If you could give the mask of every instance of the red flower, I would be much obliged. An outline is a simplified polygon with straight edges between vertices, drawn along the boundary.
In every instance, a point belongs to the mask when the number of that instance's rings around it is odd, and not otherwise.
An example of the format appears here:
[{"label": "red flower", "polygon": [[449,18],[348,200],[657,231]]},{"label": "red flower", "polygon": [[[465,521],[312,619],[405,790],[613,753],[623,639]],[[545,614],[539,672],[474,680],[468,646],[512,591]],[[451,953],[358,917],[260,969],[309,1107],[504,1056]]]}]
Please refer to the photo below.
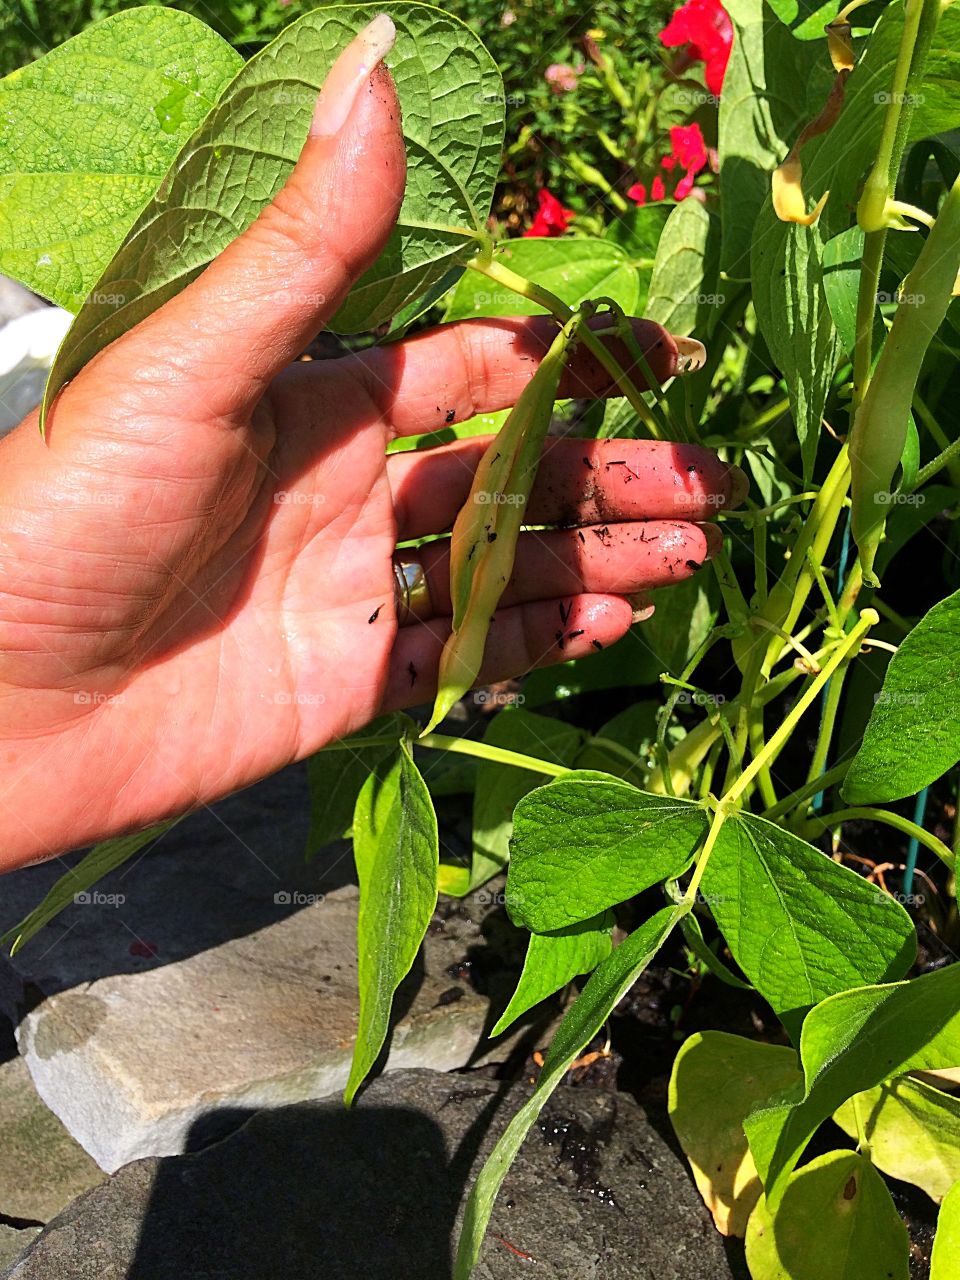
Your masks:
[{"label": "red flower", "polygon": [[626,196],[637,204],[643,206],[647,201],[647,192],[644,184],[637,182],[627,189]]},{"label": "red flower", "polygon": [[678,167],[684,170],[684,175],[679,181],[674,192],[674,198],[679,201],[684,199],[692,191],[696,174],[706,167],[708,160],[707,150],[699,125],[695,123],[688,126],[674,126],[670,131],[672,152],[662,158],[660,166],[669,172]]},{"label": "red flower", "polygon": [[654,201],[663,201],[666,195],[664,182],[660,176],[656,175],[653,180],[651,186],[651,199]]},{"label": "red flower", "polygon": [[558,199],[545,189],[538,191],[538,211],[531,226],[523,234],[527,236],[549,237],[563,235],[575,212],[564,207]]},{"label": "red flower", "polygon": [[660,41],[668,48],[688,45],[691,60],[704,62],[706,84],[711,94],[720,95],[733,38],[732,22],[719,0],[687,0],[673,15],[666,28],[660,32]]}]

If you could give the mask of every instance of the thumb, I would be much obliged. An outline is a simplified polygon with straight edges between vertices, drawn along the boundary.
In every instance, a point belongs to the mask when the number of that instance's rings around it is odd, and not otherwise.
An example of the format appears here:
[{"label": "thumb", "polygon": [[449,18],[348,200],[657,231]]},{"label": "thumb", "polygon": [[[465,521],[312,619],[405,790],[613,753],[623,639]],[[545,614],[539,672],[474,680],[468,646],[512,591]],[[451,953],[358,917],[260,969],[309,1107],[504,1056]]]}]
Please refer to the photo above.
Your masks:
[{"label": "thumb", "polygon": [[[273,377],[298,355],[341,304],[354,281],[378,258],[394,226],[404,193],[406,165],[399,106],[392,77],[382,61],[395,44],[396,30],[388,15],[380,14],[341,52],[325,79],[301,156],[286,183],[257,219],[186,288],[123,339],[125,363],[137,359],[134,343],[142,351],[154,377],[166,353],[177,371],[170,392],[188,414],[231,418],[249,413]],[[167,408],[176,411],[180,406],[167,400]]]}]

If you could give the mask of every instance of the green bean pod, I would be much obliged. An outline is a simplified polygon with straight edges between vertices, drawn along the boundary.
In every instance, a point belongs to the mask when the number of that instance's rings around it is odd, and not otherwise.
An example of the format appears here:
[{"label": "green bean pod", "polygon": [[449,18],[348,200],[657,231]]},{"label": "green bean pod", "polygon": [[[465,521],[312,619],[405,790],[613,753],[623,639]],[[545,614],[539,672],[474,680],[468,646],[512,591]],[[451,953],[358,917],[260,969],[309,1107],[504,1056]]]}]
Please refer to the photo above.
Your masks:
[{"label": "green bean pod", "polygon": [[578,314],[560,331],[499,432],[481,459],[467,500],[458,515],[452,532],[450,563],[453,628],[441,656],[437,694],[431,719],[423,733],[430,732],[475,682],[479,674],[490,623],[513,570],[517,544],[568,353],[582,318]]},{"label": "green bean pod", "polygon": [[903,284],[901,300],[863,401],[857,411],[850,439],[852,529],[858,548],[864,579],[871,586],[879,585],[873,567],[891,500],[890,489],[905,446],[914,393],[926,351],[945,317],[960,267],[960,178],[946,198],[916,262]]}]

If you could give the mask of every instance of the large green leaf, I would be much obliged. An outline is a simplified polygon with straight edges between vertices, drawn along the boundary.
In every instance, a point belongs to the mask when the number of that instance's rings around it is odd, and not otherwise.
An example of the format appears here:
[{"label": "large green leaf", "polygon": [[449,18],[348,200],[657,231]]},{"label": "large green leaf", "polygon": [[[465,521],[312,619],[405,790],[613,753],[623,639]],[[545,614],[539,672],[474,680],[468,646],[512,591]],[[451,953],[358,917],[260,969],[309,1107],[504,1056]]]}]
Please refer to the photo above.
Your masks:
[{"label": "large green leaf", "polygon": [[688,197],[674,208],[668,217],[659,241],[645,308],[645,315],[661,324],[673,334],[687,335],[695,332],[705,338],[725,299],[718,286],[719,224],[696,198]]},{"label": "large green leaf", "polygon": [[[521,798],[546,780],[544,774],[483,759],[477,770],[473,809],[472,860],[470,869],[444,866],[440,885],[444,892],[461,896],[480,886],[504,868],[509,860],[509,842],[514,808]],[[493,746],[559,764],[572,765],[583,736],[578,729],[559,720],[518,709],[505,711],[493,718],[484,736],[484,742]]]},{"label": "large green leaf", "polygon": [[117,868],[163,835],[181,819],[175,819],[158,824],[144,831],[107,840],[97,845],[55,883],[38,906],[22,921],[0,937],[0,944],[10,944],[13,955],[63,910],[110,872]]},{"label": "large green leaf", "polygon": [[776,824],[745,813],[728,819],[724,824],[702,881],[703,893],[737,963],[794,1034],[805,1010],[830,995],[865,983],[902,978],[915,956],[915,931],[906,910],[872,884]]},{"label": "large green leaf", "polygon": [[744,1236],[748,1219],[762,1191],[743,1128],[744,1119],[755,1107],[796,1084],[801,1077],[796,1053],[791,1048],[759,1042],[723,1032],[708,1031],[694,1034],[683,1045],[674,1062],[669,1089],[669,1115],[678,1141],[690,1164],[699,1191],[723,1235]]},{"label": "large green leaf", "polygon": [[960,759],[960,591],[934,606],[904,640],[890,662],[860,747],[842,786],[843,798],[852,804],[895,800],[915,793],[944,774]]},{"label": "large green leaf", "polygon": [[[752,236],[751,275],[757,319],[774,361],[785,376],[807,473],[811,470],[823,412],[841,346],[824,295],[821,259],[823,242],[849,226],[861,179],[876,154],[899,45],[904,10],[900,0],[888,4],[847,84],[841,116],[829,132],[808,142],[802,150],[804,188],[811,202],[828,189],[831,193],[817,227],[807,228],[778,221],[769,196],[757,214]],[[956,49],[960,43],[960,13],[955,7],[944,10],[927,59],[922,93],[910,117],[909,142],[949,129],[960,123],[960,98],[956,93]]]},{"label": "large green leaf", "polygon": [[852,1151],[834,1151],[818,1156],[792,1177],[776,1213],[772,1213],[762,1198],[751,1217],[746,1238],[746,1256],[752,1280],[878,1280],[909,1280],[909,1238],[886,1185],[867,1159]]},{"label": "large green leaf", "polygon": [[945,1198],[940,1209],[931,1262],[930,1280],[956,1280],[957,1259],[960,1255],[960,1182],[957,1182]]},{"label": "large green leaf", "polygon": [[[350,828],[358,795],[363,784],[378,761],[396,747],[397,740],[411,722],[401,714],[382,717],[355,736],[365,741],[363,746],[352,745],[349,738],[339,742],[335,748],[317,752],[307,760],[307,771],[311,802],[310,826],[307,840],[306,857],[311,858],[325,845],[344,836]],[[372,737],[382,737],[382,744],[371,744],[366,741]]]},{"label": "large green leaf", "polygon": [[960,1177],[960,1099],[917,1079],[902,1077],[856,1095],[841,1106],[833,1115],[834,1121],[851,1137],[859,1137],[858,1113],[874,1165],[890,1176],[919,1186],[936,1201],[940,1201]]},{"label": "large green leaf", "polygon": [[826,999],[809,1013],[803,1024],[800,1051],[806,1086],[784,1096],[781,1101],[753,1112],[745,1124],[749,1143],[769,1201],[774,1205],[782,1194],[786,1179],[814,1130],[852,1096],[909,1071],[935,1071],[960,1065],[960,965],[954,964],[907,982],[856,989]]},{"label": "large green leaf", "polygon": [[241,67],[244,60],[214,31],[187,13],[159,6],[124,11],[90,28],[0,82],[0,270],[67,309],[77,311],[179,152]]},{"label": "large green leaf", "polygon": [[600,774],[576,773],[532,792],[516,807],[507,888],[507,908],[514,921],[536,932],[550,932],[593,916],[656,883],[682,874],[706,826],[706,812],[697,804],[645,793],[615,778]]},{"label": "large green leaf", "polygon": [[[624,249],[609,240],[584,238],[556,239],[531,237],[512,240],[496,252],[496,259],[511,270],[554,293],[572,308],[591,296],[611,297],[628,314],[636,314],[639,308],[640,290],[639,268]],[[467,270],[450,296],[444,319],[450,321],[481,316],[512,316],[544,314],[543,308],[473,270]]]},{"label": "large green leaf", "polygon": [[723,234],[721,267],[729,279],[749,279],[749,255],[757,216],[769,190],[771,174],[785,156],[808,111],[808,94],[825,96],[832,76],[823,48],[799,42],[762,0],[729,0],[725,6],[734,26],[734,40],[725,74],[719,110],[718,147],[721,170],[720,190]]},{"label": "large green leaf", "polygon": [[408,742],[404,739],[388,759],[379,762],[359,793],[354,820],[354,849],[360,888],[358,939],[359,1025],[345,1098],[348,1104],[375,1063],[386,1038],[394,993],[412,966],[436,905],[439,846],[437,822],[429,792],[413,760]]},{"label": "large green leaf", "polygon": [[579,975],[592,972],[611,952],[613,916],[610,911],[552,934],[531,934],[524,965],[518,985],[506,1009],[491,1032],[491,1037],[502,1034],[517,1018],[541,1001],[560,990]]},{"label": "large green leaf", "polygon": [[530,1098],[513,1117],[492,1151],[471,1192],[465,1211],[454,1272],[454,1280],[468,1280],[476,1262],[497,1193],[524,1139],[544,1106],[572,1063],[600,1030],[612,1010],[644,971],[671,931],[678,917],[677,908],[663,909],[628,937],[595,971],[559,1027],[547,1055],[536,1087]]},{"label": "large green leaf", "polygon": [[[77,316],[52,369],[46,401],[98,351],[180,291],[251,222],[282,185],[300,154],[320,87],[336,55],[379,10],[374,5],[333,5],[305,14],[245,65],[177,157],[156,195],[144,211]],[[330,326],[341,332],[359,332],[388,320],[475,250],[475,236],[488,214],[500,158],[503,122],[502,82],[497,68],[470,28],[437,9],[405,1],[388,6],[397,28],[397,43],[387,60],[399,92],[408,158],[407,187],[399,219],[383,253],[355,286]]]}]

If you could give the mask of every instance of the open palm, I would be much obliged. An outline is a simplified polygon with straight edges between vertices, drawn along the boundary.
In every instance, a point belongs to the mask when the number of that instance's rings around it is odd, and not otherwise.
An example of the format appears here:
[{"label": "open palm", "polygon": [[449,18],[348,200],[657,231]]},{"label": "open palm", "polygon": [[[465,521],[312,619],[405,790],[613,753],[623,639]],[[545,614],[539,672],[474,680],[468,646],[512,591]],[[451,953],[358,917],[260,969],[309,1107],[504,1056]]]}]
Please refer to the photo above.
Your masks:
[{"label": "open palm", "polygon": [[[394,86],[382,66],[371,77],[337,137],[311,136],[291,180],[264,214],[188,288],[90,363],[55,403],[45,442],[29,418],[0,447],[0,739],[5,765],[0,802],[0,866],[10,866],[171,816],[234,791],[360,727],[380,711],[429,699],[449,621],[446,545],[441,538],[422,549],[435,617],[398,627],[392,559],[397,543],[449,530],[486,441],[472,439],[429,451],[385,455],[391,437],[428,430],[513,403],[554,331],[548,319],[468,322],[343,359],[291,364],[383,246],[399,210],[406,170]],[[628,594],[690,576],[709,553],[715,534],[696,523],[733,498],[741,478],[705,450],[657,443],[560,440],[544,458],[530,510],[531,522],[564,527],[523,535],[516,570],[491,632],[485,678],[500,678],[614,642],[632,622]],[[659,377],[673,373],[677,348],[662,329],[640,322],[636,331]],[[564,395],[606,394],[607,376],[582,354],[568,372]]]}]

